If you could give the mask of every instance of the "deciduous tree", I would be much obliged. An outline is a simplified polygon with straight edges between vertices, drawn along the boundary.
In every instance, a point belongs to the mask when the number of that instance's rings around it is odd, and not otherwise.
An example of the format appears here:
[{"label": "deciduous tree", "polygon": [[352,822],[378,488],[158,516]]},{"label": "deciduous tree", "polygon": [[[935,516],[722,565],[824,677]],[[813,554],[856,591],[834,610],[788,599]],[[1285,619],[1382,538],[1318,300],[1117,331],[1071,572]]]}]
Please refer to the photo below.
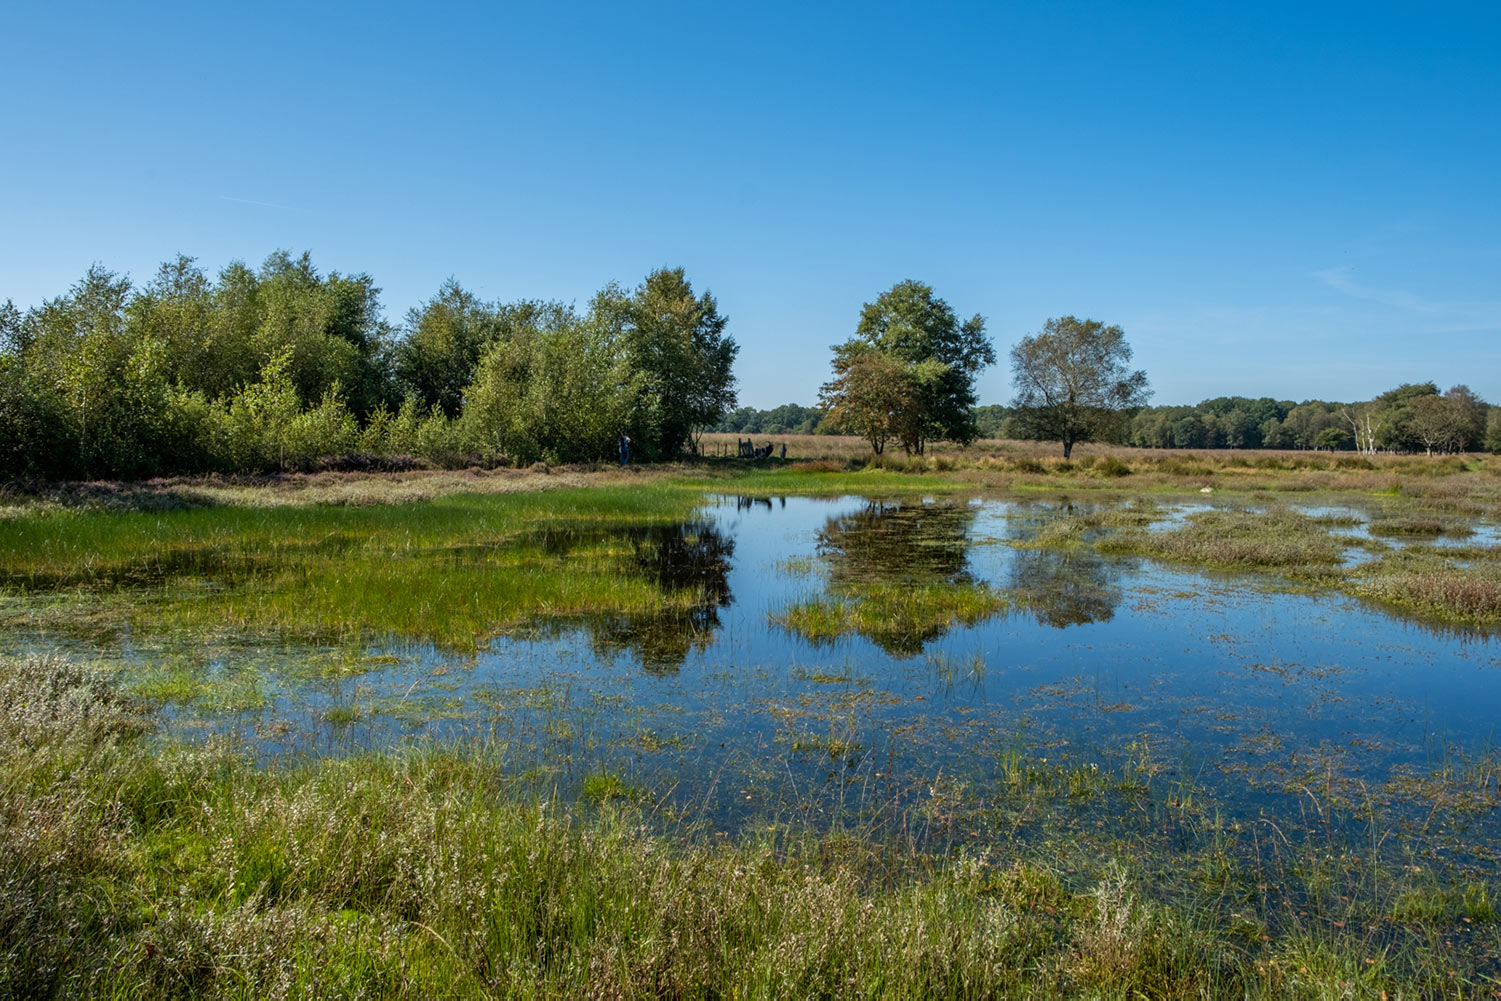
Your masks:
[{"label": "deciduous tree", "polygon": [[[834,378],[820,388],[820,405],[826,409],[825,423],[837,431],[859,435],[867,440],[875,454],[883,454],[885,443],[896,434],[896,416],[904,411],[920,409],[922,404],[907,376],[907,366],[895,358],[863,342],[852,341],[835,347]],[[910,414],[910,418],[922,423],[924,414]]]},{"label": "deciduous tree", "polygon": [[634,376],[636,397],[628,432],[638,447],[648,456],[670,457],[682,451],[693,435],[717,423],[736,404],[732,366],[739,346],[725,331],[729,319],[721,315],[711,293],[695,294],[681,267],[653,271],[630,295],[614,283],[598,293],[590,307],[593,321],[613,327],[620,332]]},{"label": "deciduous tree", "polygon": [[[906,279],[863,307],[854,339],[835,347],[835,378],[820,391],[826,405],[839,406],[845,425],[868,439],[877,453],[887,440],[899,440],[908,454],[921,454],[929,440],[945,439],[967,444],[979,435],[974,413],[976,398],[974,384],[978,372],[995,361],[994,349],[984,334],[984,319],[978,314],[961,323],[950,306],[925,283]],[[876,427],[884,405],[884,426]]]},{"label": "deciduous tree", "polygon": [[1151,393],[1145,371],[1128,369],[1132,353],[1120,326],[1067,316],[1048,320],[1040,333],[1023,339],[1011,350],[1013,381],[1018,393],[1013,404],[1018,410],[1022,428],[1027,438],[1061,441],[1066,459],[1076,443],[1090,441],[1119,429],[1123,419],[1145,403]]}]

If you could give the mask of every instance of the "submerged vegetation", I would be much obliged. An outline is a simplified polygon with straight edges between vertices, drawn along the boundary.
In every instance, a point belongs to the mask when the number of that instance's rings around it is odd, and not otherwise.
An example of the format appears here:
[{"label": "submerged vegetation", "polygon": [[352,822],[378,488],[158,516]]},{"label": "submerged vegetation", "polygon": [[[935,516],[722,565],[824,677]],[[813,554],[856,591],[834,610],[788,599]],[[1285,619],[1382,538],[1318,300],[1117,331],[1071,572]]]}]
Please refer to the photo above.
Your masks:
[{"label": "submerged vegetation", "polygon": [[957,624],[972,625],[1006,608],[1006,600],[985,584],[972,579],[965,566],[967,535],[974,511],[952,504],[870,502],[852,513],[831,519],[819,534],[818,549],[828,568],[828,584],[823,597],[798,602],[776,617],[780,624],[811,640],[822,641],[853,632],[867,636],[888,652],[908,655],[920,652],[926,642]]},{"label": "submerged vegetation", "polygon": [[[157,752],[143,736],[147,717],[99,676],[54,659],[0,660],[0,745],[9,764],[0,811],[8,851],[0,866],[0,990],[12,997],[282,997],[331,994],[392,997],[517,995],[986,997],[1006,994],[1290,997],[1469,993],[1497,974],[1468,958],[1495,946],[1496,908],[1484,884],[1453,887],[1424,876],[1374,879],[1353,899],[1317,889],[1330,872],[1267,855],[1278,871],[1246,871],[1212,851],[1183,862],[1204,867],[1184,884],[1188,897],[1155,894],[1129,859],[1104,858],[1080,872],[1020,847],[935,859],[847,835],[790,832],[789,836],[710,845],[686,830],[675,840],[646,832],[627,788],[607,774],[586,785],[597,811],[520,797],[507,783],[504,758],[488,748],[370,755],[265,770],[215,746]],[[1061,782],[1060,792],[1087,790],[1092,780],[1016,763],[1015,783]],[[1268,908],[1269,880],[1295,879],[1309,896],[1296,912]],[[1457,920],[1474,940],[1457,953],[1426,934]]]},{"label": "submerged vegetation", "polygon": [[[1190,514],[1182,526],[1166,530],[1128,529],[1101,537],[1095,543],[1102,552],[1143,554],[1161,559],[1225,569],[1271,570],[1312,587],[1327,587],[1443,622],[1488,626],[1501,623],[1501,550],[1494,546],[1448,552],[1440,548],[1393,548],[1376,540],[1336,536],[1339,526],[1283,506],[1264,509],[1209,509]],[[1367,556],[1352,561],[1347,554],[1353,548]],[[1373,520],[1369,531],[1374,538],[1382,521]]]},{"label": "submerged vegetation", "polygon": [[[788,463],[715,461],[655,469],[366,474],[82,485],[7,495],[0,523],[0,754],[8,763],[0,801],[0,996],[1048,996],[1486,996],[1501,988],[1501,897],[1492,847],[1501,805],[1501,756],[1485,733],[1413,730],[1410,705],[1348,688],[1341,663],[1232,655],[1207,662],[1226,674],[1174,700],[1171,676],[1138,684],[1087,625],[1223,602],[1253,579],[1289,602],[1322,590],[1489,634],[1501,620],[1500,477],[1490,460],[1159,454],[1081,447],[1067,464],[1031,448],[956,451],[935,445],[923,456],[803,455]],[[766,527],[799,511],[816,515],[796,545],[767,546]],[[1184,570],[1159,590],[1127,582],[1136,563]],[[540,669],[527,650],[570,636]],[[1059,643],[1019,644],[1027,619]],[[773,645],[735,644],[754,627]],[[1233,649],[1244,636],[1194,641]],[[738,495],[708,509],[705,492]]]},{"label": "submerged vegetation", "polygon": [[920,652],[925,641],[957,624],[970,625],[1007,607],[1005,599],[984,586],[969,584],[925,584],[909,585],[872,584],[864,587],[846,588],[838,599],[819,599],[795,604],[778,617],[779,623],[811,640],[820,641],[855,633],[867,636],[888,652]]},{"label": "submerged vegetation", "polygon": [[8,520],[3,527],[8,544],[0,554],[0,581],[15,596],[45,594],[78,610],[117,609],[115,618],[143,632],[178,631],[199,635],[268,634],[318,641],[363,641],[393,635],[466,648],[543,616],[563,618],[597,612],[650,615],[701,603],[703,580],[665,581],[654,562],[663,547],[710,543],[679,527],[693,508],[693,498],[679,491],[617,488],[581,491],[445,497],[426,503],[339,508],[329,507],[214,508],[160,513],[62,514]]}]

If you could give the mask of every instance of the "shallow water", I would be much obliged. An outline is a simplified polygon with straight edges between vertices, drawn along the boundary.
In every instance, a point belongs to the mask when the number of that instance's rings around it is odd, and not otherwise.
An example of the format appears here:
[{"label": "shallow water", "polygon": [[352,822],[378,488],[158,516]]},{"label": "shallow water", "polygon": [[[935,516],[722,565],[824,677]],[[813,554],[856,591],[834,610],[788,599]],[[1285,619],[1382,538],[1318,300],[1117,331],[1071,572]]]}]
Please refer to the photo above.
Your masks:
[{"label": "shallow water", "polygon": [[[167,706],[168,736],[222,735],[267,760],[427,742],[481,741],[502,753],[508,770],[549,795],[623,794],[640,800],[660,827],[706,835],[794,822],[941,848],[1027,838],[1078,853],[1128,841],[1148,853],[1226,844],[1232,852],[1263,852],[1262,839],[1370,851],[1385,858],[1495,875],[1501,822],[1494,726],[1501,717],[1501,644],[1485,632],[1438,629],[1394,617],[1345,597],[1294,592],[1270,576],[1204,573],[1082,548],[1017,548],[1051,520],[1084,509],[1061,502],[934,498],[743,499],[716,498],[688,523],[627,533],[636,571],[667,590],[693,588],[702,598],[689,612],[548,622],[465,655],[397,639],[357,653],[255,644],[212,650],[192,669],[219,677],[224,698]],[[814,599],[858,600],[863,588],[919,585],[991,588],[1009,606],[973,625],[938,625],[913,633],[882,629],[814,643],[777,622],[790,606]],[[82,650],[137,670],[194,653],[129,636],[117,648]]]}]

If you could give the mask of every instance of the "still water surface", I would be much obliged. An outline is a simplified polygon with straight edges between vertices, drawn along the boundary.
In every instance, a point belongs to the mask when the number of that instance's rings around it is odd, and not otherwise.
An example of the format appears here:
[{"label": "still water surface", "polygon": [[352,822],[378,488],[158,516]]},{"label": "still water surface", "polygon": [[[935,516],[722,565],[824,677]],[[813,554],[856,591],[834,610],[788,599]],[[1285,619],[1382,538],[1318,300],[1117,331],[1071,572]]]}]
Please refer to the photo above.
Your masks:
[{"label": "still water surface", "polygon": [[[1069,506],[1061,502],[935,498],[715,499],[687,524],[631,532],[638,570],[666,588],[696,587],[704,599],[686,614],[552,623],[465,656],[395,639],[372,650],[380,666],[342,679],[266,673],[267,703],[242,712],[173,710],[173,735],[222,734],[267,759],[417,743],[480,740],[501,753],[507,769],[551,797],[628,796],[648,806],[653,824],[703,834],[731,834],[780,824],[894,837],[941,850],[1026,839],[1082,851],[1127,840],[1149,851],[1222,842],[1232,851],[1311,843],[1495,878],[1499,822],[1495,728],[1501,716],[1501,644],[1485,633],[1441,629],[1398,618],[1343,596],[1301,594],[1264,575],[1212,574],[1093,550],[1016,548]],[[1007,599],[1006,608],[972,626],[939,624],[916,633],[879,629],[813,643],[778,621],[792,605],[822,599],[857,600],[863,586],[935,583],[992,589]],[[247,670],[229,657],[208,670]]]}]

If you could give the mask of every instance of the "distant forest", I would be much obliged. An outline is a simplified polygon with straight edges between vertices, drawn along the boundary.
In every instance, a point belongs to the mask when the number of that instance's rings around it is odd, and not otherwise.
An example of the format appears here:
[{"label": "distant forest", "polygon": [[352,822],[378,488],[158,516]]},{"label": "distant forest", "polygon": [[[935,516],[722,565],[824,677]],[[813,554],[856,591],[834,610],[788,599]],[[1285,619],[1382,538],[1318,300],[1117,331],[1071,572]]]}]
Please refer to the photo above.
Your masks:
[{"label": "distant forest", "polygon": [[[1189,406],[1148,406],[1125,419],[1110,438],[1113,443],[1150,448],[1335,450],[1420,453],[1479,451],[1501,452],[1501,407],[1491,406],[1461,385],[1442,392],[1433,382],[1402,385],[1369,401],[1346,403],[1313,400],[1300,403],[1269,398],[1220,397]],[[713,428],[719,432],[760,435],[821,433],[821,410],[788,403],[769,411],[746,407],[731,412]],[[1018,412],[1004,405],[992,404],[975,408],[981,438],[1021,438],[1023,434],[1013,426]]]}]

